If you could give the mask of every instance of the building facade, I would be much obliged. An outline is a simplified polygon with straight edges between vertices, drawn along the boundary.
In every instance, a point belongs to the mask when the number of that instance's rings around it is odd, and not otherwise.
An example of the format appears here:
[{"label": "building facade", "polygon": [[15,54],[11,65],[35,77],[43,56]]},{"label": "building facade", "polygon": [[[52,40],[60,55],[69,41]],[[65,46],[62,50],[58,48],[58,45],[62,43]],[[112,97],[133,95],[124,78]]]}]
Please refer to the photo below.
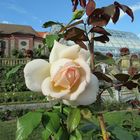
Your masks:
[{"label": "building facade", "polygon": [[45,37],[46,33],[44,32],[37,32],[30,26],[21,25],[7,24],[0,24],[0,48],[3,52],[4,50],[4,56],[7,57],[11,57],[12,55],[12,51],[13,49],[22,50],[32,50],[36,48],[44,46],[43,45],[43,38]]}]

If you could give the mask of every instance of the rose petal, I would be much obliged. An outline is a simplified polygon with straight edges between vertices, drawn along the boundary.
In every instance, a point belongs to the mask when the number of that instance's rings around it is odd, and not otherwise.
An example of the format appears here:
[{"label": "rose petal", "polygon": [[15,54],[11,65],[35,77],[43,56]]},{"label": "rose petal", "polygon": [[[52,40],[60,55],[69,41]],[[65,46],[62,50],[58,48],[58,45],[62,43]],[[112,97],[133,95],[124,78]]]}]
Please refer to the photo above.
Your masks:
[{"label": "rose petal", "polygon": [[90,80],[90,75],[91,71],[90,73],[90,68],[88,64],[82,59],[79,58],[75,60],[76,63],[80,65],[81,68],[85,71],[86,77],[86,82],[88,82],[89,84]]},{"label": "rose petal", "polygon": [[91,75],[91,80],[89,84],[86,88],[86,90],[81,94],[79,96],[75,101],[63,100],[64,104],[71,105],[77,105],[75,106],[82,105],[89,105],[95,102],[96,101],[96,97],[98,93],[99,87],[99,83],[97,77],[95,75]]},{"label": "rose petal", "polygon": [[74,46],[70,46],[60,52],[59,57],[62,58],[75,59],[79,57],[80,46],[78,45],[72,45]]},{"label": "rose petal", "polygon": [[27,63],[24,69],[24,73],[25,81],[27,88],[28,88],[33,91],[41,91],[41,85],[44,79],[50,75],[50,64],[46,61],[42,59],[37,59],[33,60]]},{"label": "rose petal", "polygon": [[73,100],[77,100],[77,98],[78,98],[81,93],[82,95],[82,92],[86,89],[87,83],[85,80],[83,81],[82,81],[75,92],[68,94],[63,98],[67,99],[73,101]]},{"label": "rose petal", "polygon": [[[56,41],[54,41],[54,45],[52,50],[50,54],[49,62],[52,63],[61,58],[75,59],[79,57],[80,47],[79,45],[75,45],[69,46],[64,45]],[[82,57],[82,52],[81,55]]]},{"label": "rose petal", "polygon": [[52,88],[51,78],[49,77],[47,78],[43,81],[41,88],[42,86],[42,93],[46,96],[50,96],[54,98],[60,99],[61,98],[70,92],[69,90],[64,90],[60,92],[58,92],[54,91],[53,86]]},{"label": "rose petal", "polygon": [[50,71],[51,79],[53,79],[56,74],[63,66],[67,64],[68,65],[72,65],[72,60],[64,58],[62,59],[60,59],[58,60],[53,63],[52,63]]},{"label": "rose petal", "polygon": [[79,54],[79,58],[81,58],[85,60],[86,61],[88,61],[89,57],[90,59],[90,55],[89,51],[81,48]]},{"label": "rose petal", "polygon": [[54,41],[54,45],[52,50],[51,51],[49,59],[49,62],[52,63],[59,59],[59,53],[63,50],[64,50],[68,47],[64,45],[63,45],[60,43],[56,41]]}]

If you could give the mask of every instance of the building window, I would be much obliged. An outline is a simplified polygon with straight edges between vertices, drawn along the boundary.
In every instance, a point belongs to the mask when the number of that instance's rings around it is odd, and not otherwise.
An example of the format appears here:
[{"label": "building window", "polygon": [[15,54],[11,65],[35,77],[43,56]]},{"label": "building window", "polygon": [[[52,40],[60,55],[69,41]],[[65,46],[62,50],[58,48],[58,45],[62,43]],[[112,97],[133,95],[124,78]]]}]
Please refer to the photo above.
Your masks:
[{"label": "building window", "polygon": [[21,45],[24,46],[28,45],[27,44],[27,42],[25,41],[21,41]]}]

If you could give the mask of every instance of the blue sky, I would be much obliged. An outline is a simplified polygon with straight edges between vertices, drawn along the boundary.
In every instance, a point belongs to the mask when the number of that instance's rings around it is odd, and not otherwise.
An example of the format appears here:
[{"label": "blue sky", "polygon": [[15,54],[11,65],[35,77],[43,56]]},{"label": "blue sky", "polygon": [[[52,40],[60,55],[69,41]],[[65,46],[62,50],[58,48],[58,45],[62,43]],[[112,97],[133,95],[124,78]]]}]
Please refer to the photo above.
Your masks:
[{"label": "blue sky", "polygon": [[[47,21],[51,20],[60,22],[64,23],[68,23],[71,18],[72,14],[72,7],[71,0],[0,0],[0,14],[0,23],[6,23],[17,24],[28,25],[32,26],[35,30],[42,31],[46,31],[46,29],[42,28],[42,24]],[[119,2],[123,4],[125,4],[129,6],[133,9],[135,18],[134,22],[132,24],[130,17],[126,15],[121,14],[121,17],[119,21],[115,26],[111,21],[107,27],[107,28],[112,29],[124,31],[132,32],[140,36],[140,0],[116,0]],[[113,0],[95,0],[98,8],[99,7],[106,6],[113,3],[115,1]]]}]

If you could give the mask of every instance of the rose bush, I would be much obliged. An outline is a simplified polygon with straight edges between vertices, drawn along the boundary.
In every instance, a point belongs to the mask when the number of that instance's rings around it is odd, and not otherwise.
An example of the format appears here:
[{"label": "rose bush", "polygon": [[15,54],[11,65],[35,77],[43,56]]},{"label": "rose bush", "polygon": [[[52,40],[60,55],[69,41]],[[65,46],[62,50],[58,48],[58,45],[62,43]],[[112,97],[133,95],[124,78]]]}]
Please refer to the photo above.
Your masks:
[{"label": "rose bush", "polygon": [[49,62],[46,61],[42,59],[36,59],[27,63],[24,69],[24,74],[26,86],[31,90],[34,91],[42,91],[43,94],[49,98],[47,99],[58,99],[62,100],[64,104],[77,105],[87,105],[91,104],[96,101],[96,96],[98,92],[99,88],[98,80],[95,75],[91,74],[90,68],[87,62],[88,56],[88,51],[87,51],[83,49],[78,45],[74,45],[69,47],[61,44],[55,40],[53,48],[50,55]]}]

